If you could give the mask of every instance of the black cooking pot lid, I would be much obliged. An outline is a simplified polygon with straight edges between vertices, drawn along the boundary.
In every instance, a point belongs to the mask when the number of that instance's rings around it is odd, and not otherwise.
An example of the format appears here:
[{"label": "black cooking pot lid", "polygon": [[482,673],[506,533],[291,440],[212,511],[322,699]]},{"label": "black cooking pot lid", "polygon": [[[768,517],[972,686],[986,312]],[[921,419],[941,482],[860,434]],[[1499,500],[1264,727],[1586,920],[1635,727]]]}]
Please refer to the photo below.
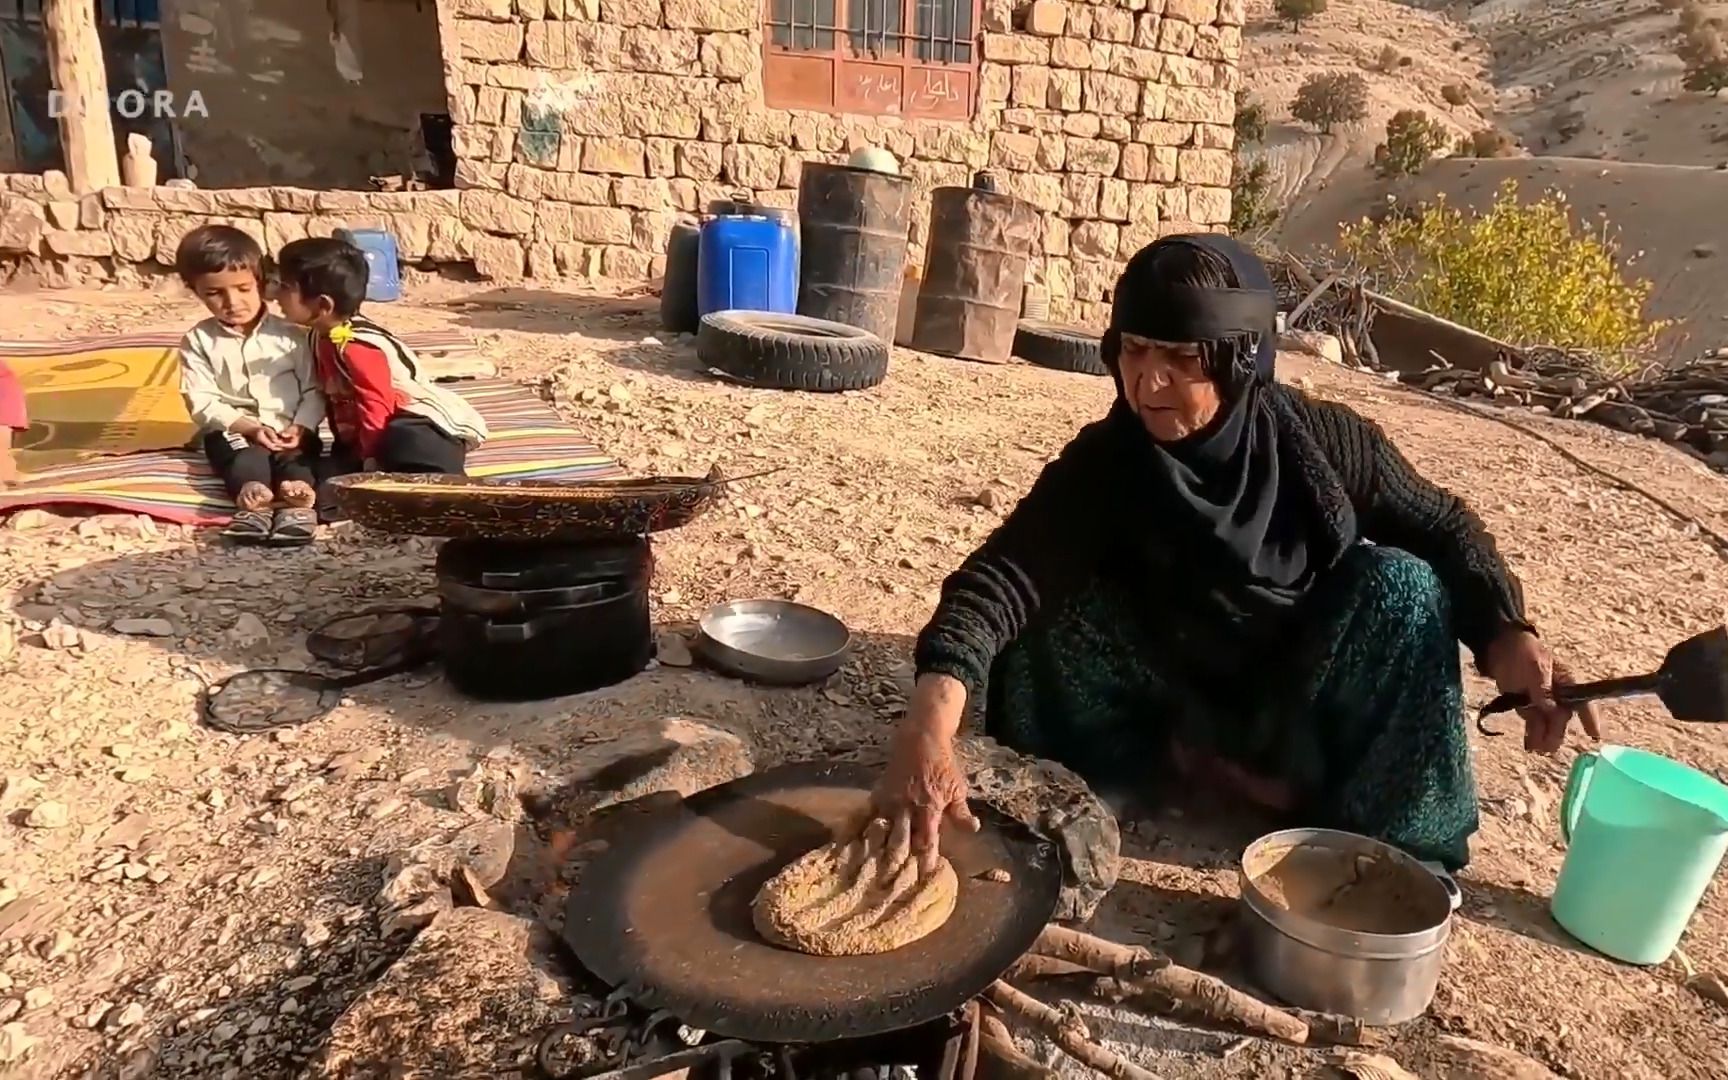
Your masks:
[{"label": "black cooking pot lid", "polygon": [[531,590],[572,587],[611,579],[636,579],[651,567],[650,545],[646,537],[576,543],[552,543],[484,540],[450,540],[439,550],[434,571],[439,578],[475,588],[506,590]]},{"label": "black cooking pot lid", "polygon": [[[568,902],[564,936],[586,969],[613,987],[628,987],[643,1007],[669,1010],[687,1024],[730,1038],[781,1044],[874,1036],[936,1020],[978,995],[1030,948],[1055,911],[1063,876],[1056,846],[988,806],[972,804],[983,826],[979,833],[945,830],[941,848],[959,875],[958,908],[945,925],[924,939],[889,953],[858,957],[816,957],[768,945],[754,931],[749,908],[760,887],[792,859],[824,843],[865,811],[876,771],[851,762],[788,765],[717,786],[638,820],[609,850],[587,865]],[[1008,883],[985,879],[991,870],[1008,870]]]}]

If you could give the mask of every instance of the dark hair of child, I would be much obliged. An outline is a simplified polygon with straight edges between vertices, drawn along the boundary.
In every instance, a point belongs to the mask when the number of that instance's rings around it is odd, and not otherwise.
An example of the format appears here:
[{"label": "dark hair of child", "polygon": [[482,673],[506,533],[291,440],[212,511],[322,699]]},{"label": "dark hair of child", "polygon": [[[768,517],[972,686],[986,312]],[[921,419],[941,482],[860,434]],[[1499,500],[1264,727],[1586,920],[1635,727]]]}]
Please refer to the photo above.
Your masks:
[{"label": "dark hair of child", "polygon": [[328,297],[332,302],[334,316],[346,320],[357,314],[366,298],[369,273],[368,261],[358,247],[339,238],[309,238],[291,242],[283,247],[278,258],[278,278],[283,284],[296,288],[303,298]]},{"label": "dark hair of child", "polygon": [[175,269],[182,282],[190,288],[195,287],[197,279],[206,275],[239,270],[249,270],[262,286],[266,278],[266,260],[261,245],[248,234],[231,225],[203,225],[187,233],[178,246],[175,258]]}]

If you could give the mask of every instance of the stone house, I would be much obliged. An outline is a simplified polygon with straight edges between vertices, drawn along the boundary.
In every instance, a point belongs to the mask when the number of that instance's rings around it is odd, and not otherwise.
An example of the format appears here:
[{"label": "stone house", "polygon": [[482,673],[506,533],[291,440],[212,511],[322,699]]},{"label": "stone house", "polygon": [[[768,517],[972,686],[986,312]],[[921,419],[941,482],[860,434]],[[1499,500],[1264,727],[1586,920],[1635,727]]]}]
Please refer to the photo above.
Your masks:
[{"label": "stone house", "polygon": [[[60,121],[69,151],[65,173],[0,176],[0,259],[65,277],[156,269],[187,227],[212,217],[236,221],[270,246],[341,227],[390,227],[414,264],[468,264],[486,280],[654,276],[672,224],[712,201],[746,192],[757,202],[792,207],[803,161],[841,160],[859,146],[886,146],[921,187],[967,183],[980,168],[1044,215],[1043,242],[1030,270],[1063,318],[1099,322],[1121,259],[1166,231],[1221,227],[1227,221],[1243,0],[509,0],[335,0],[361,34],[375,5],[434,3],[443,88],[453,132],[453,189],[395,192],[280,186],[119,188],[104,146],[99,110]],[[176,120],[188,145],[217,138],[192,126],[223,124],[217,114]],[[164,25],[193,0],[161,0]],[[56,71],[56,87],[91,75]],[[914,258],[920,257],[924,220],[914,227]]]}]

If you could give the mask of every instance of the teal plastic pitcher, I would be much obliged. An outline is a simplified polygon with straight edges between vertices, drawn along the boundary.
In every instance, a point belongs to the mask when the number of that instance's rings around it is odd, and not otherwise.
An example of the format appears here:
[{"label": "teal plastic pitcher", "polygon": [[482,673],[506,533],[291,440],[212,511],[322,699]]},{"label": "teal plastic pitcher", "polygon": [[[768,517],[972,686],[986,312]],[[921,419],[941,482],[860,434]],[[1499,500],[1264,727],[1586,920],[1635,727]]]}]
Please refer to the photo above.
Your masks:
[{"label": "teal plastic pitcher", "polygon": [[1669,958],[1728,849],[1728,787],[1699,771],[1659,755],[1619,746],[1604,746],[1600,751],[1583,753],[1574,761],[1560,809],[1561,829],[1569,848],[1550,905],[1555,920],[1580,941],[1611,957],[1634,964],[1655,965]]}]

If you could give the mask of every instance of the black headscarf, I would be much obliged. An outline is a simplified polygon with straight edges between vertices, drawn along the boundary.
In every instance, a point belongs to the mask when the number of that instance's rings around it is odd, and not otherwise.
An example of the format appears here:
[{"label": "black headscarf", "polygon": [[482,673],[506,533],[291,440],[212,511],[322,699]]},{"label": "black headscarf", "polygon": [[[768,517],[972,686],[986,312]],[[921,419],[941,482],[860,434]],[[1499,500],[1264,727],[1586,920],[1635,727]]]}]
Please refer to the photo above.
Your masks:
[{"label": "black headscarf", "polygon": [[[1281,416],[1272,399],[1276,349],[1274,288],[1262,261],[1242,244],[1219,234],[1169,236],[1141,250],[1129,262],[1115,288],[1111,326],[1103,340],[1103,359],[1115,378],[1119,395],[1110,417],[1134,460],[1130,473],[1142,496],[1156,504],[1159,527],[1171,530],[1203,565],[1194,567],[1212,593],[1237,613],[1293,604],[1336,557],[1340,545],[1322,520],[1310,491],[1280,436]],[[1203,429],[1176,442],[1162,443],[1152,439],[1126,398],[1119,362],[1122,332],[1166,342],[1198,342],[1205,374],[1217,383],[1224,403],[1217,417]],[[1210,288],[1172,279],[1155,264],[1169,259],[1175,245],[1197,249],[1183,262],[1202,267],[1209,261],[1225,264],[1233,281]]]}]

